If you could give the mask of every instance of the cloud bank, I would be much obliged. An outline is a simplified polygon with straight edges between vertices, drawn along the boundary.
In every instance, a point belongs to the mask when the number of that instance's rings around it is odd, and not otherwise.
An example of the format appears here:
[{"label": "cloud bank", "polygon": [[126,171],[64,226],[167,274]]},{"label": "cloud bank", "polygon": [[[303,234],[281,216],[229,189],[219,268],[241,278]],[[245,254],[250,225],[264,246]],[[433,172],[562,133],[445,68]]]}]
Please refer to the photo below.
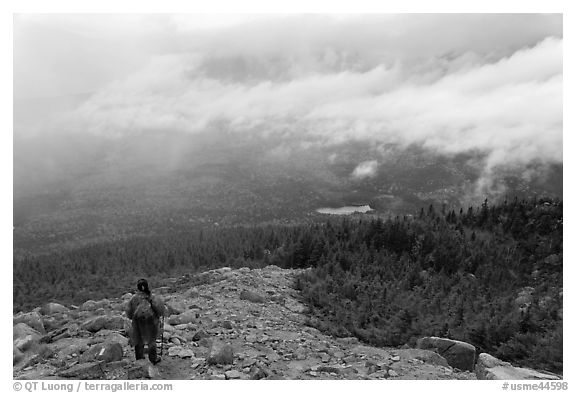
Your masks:
[{"label": "cloud bank", "polygon": [[[231,131],[266,138],[279,134],[333,145],[350,141],[366,141],[377,144],[395,143],[404,146],[418,144],[443,154],[477,151],[486,154],[485,173],[500,165],[522,165],[535,161],[562,163],[562,18],[557,15],[406,15],[360,15],[338,18],[327,16],[276,16],[239,19],[198,29],[181,17],[132,18],[123,33],[120,23],[108,23],[108,29],[98,30],[98,23],[90,24],[89,39],[99,43],[82,63],[99,77],[89,99],[73,111],[62,113],[53,127],[110,136],[133,135],[143,132],[174,130],[191,133],[208,132],[216,122]],[[115,64],[124,57],[111,55],[122,50],[117,42],[138,43],[130,64]],[[51,59],[49,55],[47,65],[65,63],[65,52]],[[22,22],[22,28],[29,43],[34,41],[26,24]],[[97,57],[102,53],[110,55],[88,65],[91,56]],[[58,25],[76,31],[63,18]],[[360,178],[372,167],[357,168]],[[110,24],[118,37],[110,38]]]}]

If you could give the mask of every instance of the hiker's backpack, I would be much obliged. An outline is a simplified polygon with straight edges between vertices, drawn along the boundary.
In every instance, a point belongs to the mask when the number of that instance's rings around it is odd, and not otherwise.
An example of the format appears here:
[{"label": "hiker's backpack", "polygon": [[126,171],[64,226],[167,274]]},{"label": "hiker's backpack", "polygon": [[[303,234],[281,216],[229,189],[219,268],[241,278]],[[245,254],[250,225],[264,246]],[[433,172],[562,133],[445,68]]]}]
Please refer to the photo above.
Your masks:
[{"label": "hiker's backpack", "polygon": [[150,298],[142,298],[136,309],[134,314],[134,318],[138,320],[148,320],[155,319],[156,315],[152,307],[151,300]]}]

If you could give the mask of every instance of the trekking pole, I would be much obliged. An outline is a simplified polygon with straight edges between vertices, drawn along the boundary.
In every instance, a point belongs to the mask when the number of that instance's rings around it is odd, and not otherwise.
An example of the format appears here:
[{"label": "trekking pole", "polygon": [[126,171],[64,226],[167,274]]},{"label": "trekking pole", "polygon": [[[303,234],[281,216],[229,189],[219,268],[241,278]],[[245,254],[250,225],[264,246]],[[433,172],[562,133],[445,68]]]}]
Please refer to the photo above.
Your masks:
[{"label": "trekking pole", "polygon": [[166,316],[162,315],[161,324],[162,322],[161,331],[161,341],[160,352],[160,356],[161,358],[163,353],[164,339],[164,329],[165,317]]}]

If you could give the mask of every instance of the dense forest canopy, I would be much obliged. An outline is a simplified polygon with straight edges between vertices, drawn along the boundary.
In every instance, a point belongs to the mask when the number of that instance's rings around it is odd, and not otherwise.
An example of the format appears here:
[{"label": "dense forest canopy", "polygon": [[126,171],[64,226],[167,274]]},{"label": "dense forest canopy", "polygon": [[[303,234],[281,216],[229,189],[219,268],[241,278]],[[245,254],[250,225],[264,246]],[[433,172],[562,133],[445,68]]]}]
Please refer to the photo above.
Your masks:
[{"label": "dense forest canopy", "polygon": [[386,346],[410,345],[423,335],[436,335],[470,342],[480,350],[514,363],[562,373],[562,264],[563,256],[562,201],[549,199],[515,200],[493,205],[485,201],[481,206],[457,211],[431,205],[413,216],[383,218],[376,215],[360,215],[348,218],[335,218],[297,225],[268,225],[191,230],[178,236],[144,237],[92,245],[74,250],[14,260],[14,311],[26,310],[51,300],[67,304],[78,304],[86,300],[120,295],[133,288],[136,278],[149,277],[153,286],[165,285],[171,278],[221,266],[241,267],[261,267],[272,264],[285,268],[309,268],[295,283],[309,307],[309,324],[335,335],[346,336],[353,335],[372,344]]}]

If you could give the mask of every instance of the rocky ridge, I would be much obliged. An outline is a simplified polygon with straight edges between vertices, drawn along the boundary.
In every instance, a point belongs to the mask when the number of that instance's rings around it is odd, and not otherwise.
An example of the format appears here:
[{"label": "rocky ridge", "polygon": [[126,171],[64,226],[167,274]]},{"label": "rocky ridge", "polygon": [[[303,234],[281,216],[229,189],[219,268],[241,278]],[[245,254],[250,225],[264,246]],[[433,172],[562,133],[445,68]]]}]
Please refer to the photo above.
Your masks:
[{"label": "rocky ridge", "polygon": [[[132,294],[128,293],[120,298],[86,302],[78,307],[49,303],[28,313],[14,315],[13,344],[13,375],[15,379],[298,379],[464,379],[495,378],[508,372],[490,373],[489,366],[516,368],[493,357],[474,373],[468,361],[456,369],[455,358],[461,359],[468,346],[448,343],[444,339],[426,338],[418,348],[377,348],[361,344],[355,337],[337,338],[331,337],[308,325],[304,306],[299,300],[298,292],[292,287],[293,278],[303,270],[284,270],[274,265],[261,269],[241,269],[222,268],[191,276],[187,275],[173,280],[169,286],[158,288],[153,292],[161,295],[166,302],[167,312],[164,322],[162,361],[153,367],[147,360],[135,361],[133,348],[129,346],[128,333],[131,324],[124,312],[126,303]],[[531,369],[521,376],[529,378]],[[441,341],[441,348],[433,346]]]}]

